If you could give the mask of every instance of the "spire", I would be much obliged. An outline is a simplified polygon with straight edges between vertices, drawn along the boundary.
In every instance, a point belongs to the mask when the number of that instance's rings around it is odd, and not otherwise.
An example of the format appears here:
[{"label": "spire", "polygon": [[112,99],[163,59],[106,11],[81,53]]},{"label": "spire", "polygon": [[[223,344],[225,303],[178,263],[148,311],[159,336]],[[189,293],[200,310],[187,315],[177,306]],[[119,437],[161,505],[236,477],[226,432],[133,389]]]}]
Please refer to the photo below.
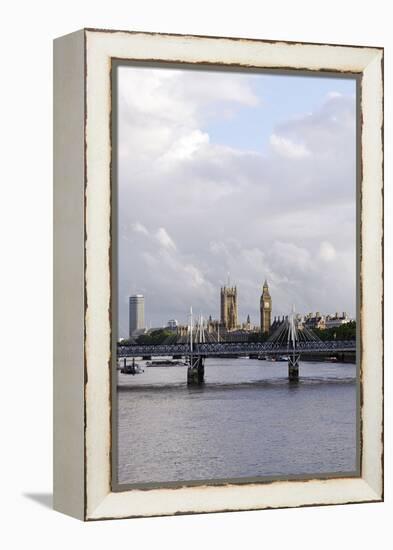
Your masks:
[{"label": "spire", "polygon": [[265,288],[268,289],[268,285],[267,280],[266,278],[263,286],[264,290]]}]

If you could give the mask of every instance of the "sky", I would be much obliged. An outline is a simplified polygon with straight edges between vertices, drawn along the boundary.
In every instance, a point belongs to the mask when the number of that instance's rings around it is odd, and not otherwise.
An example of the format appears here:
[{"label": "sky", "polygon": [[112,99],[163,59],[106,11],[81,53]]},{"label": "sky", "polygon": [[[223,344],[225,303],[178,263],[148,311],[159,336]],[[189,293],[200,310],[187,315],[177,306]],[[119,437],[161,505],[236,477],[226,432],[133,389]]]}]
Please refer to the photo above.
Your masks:
[{"label": "sky", "polygon": [[304,313],[319,311],[326,314],[345,311],[354,317],[356,312],[356,84],[354,79],[235,72],[120,66],[118,70],[118,143],[117,154],[118,176],[118,284],[119,337],[128,335],[128,296],[139,293],[145,295],[145,317],[147,326],[164,326],[170,318],[186,324],[190,305],[196,314],[219,318],[220,287],[229,281],[238,288],[239,321],[244,322],[249,313],[252,323],[259,324],[259,300],[264,279],[268,280],[273,306],[273,316],[289,314],[294,304],[297,312]]}]

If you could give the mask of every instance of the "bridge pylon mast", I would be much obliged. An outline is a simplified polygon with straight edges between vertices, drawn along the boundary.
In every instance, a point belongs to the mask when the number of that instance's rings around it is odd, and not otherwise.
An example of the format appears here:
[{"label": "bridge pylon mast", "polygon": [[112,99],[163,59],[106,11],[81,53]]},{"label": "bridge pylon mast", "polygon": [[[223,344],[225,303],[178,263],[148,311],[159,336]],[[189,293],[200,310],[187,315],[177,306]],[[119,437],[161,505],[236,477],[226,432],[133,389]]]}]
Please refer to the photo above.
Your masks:
[{"label": "bridge pylon mast", "polygon": [[299,365],[300,355],[297,350],[297,344],[299,339],[298,330],[295,317],[295,306],[293,306],[292,312],[290,316],[289,322],[288,339],[288,377],[290,381],[297,381],[299,377]]},{"label": "bridge pylon mast", "polygon": [[192,306],[190,312],[190,361],[189,365],[187,369],[187,385],[199,385],[203,384],[204,380],[204,356],[202,356],[198,353],[199,343],[198,338],[200,341],[203,336],[201,336],[202,316],[200,316],[199,323],[197,324],[195,336],[196,339],[195,344],[195,348],[196,354],[193,353],[194,349],[193,334],[193,319]]}]

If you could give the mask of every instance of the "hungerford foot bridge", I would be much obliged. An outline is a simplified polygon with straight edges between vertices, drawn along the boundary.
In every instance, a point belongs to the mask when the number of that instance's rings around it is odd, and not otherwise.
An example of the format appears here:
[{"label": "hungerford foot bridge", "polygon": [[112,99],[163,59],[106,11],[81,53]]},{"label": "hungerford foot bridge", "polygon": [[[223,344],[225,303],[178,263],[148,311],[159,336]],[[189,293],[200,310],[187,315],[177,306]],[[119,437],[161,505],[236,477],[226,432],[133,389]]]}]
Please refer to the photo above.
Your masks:
[{"label": "hungerford foot bridge", "polygon": [[118,343],[117,358],[140,357],[158,357],[167,356],[186,357],[188,364],[187,380],[189,384],[201,384],[204,380],[204,362],[206,357],[244,356],[255,355],[273,358],[284,355],[288,363],[288,379],[294,381],[298,380],[299,374],[299,362],[302,355],[319,354],[330,354],[356,351],[356,340],[341,340],[323,341],[317,337],[315,333],[306,327],[300,328],[294,312],[286,318],[270,337],[265,342],[242,342],[220,341],[220,335],[206,334],[202,317],[198,321],[194,328],[192,314],[189,335],[185,340],[165,342],[161,344],[149,344],[143,345]]}]

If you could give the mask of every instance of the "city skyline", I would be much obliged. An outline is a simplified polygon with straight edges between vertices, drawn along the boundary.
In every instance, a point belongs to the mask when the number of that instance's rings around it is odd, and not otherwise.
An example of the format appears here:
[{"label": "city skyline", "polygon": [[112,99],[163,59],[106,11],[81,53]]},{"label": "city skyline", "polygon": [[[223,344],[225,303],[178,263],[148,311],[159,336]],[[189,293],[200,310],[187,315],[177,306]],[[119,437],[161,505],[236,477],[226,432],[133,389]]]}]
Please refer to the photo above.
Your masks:
[{"label": "city skyline", "polygon": [[[259,319],[253,319],[248,313],[244,319],[237,313],[229,329],[241,328],[245,325],[249,325],[250,330],[261,330],[263,325],[266,326],[264,332],[268,332],[266,321],[263,322],[262,311],[268,310],[269,318],[268,324],[269,326],[274,322],[278,322],[293,313],[302,319],[306,319],[312,317],[329,318],[334,319],[337,315],[348,316],[348,320],[352,320],[345,311],[339,309],[336,311],[321,311],[316,308],[310,311],[297,311],[294,304],[289,312],[276,313],[273,306],[274,301],[270,295],[268,281],[266,280],[261,288],[260,301]],[[131,327],[131,310],[133,309],[131,303],[132,299],[138,298],[142,300],[143,306],[143,323],[145,320],[145,296],[140,294],[129,297],[129,336],[131,336],[133,331],[142,328],[148,330],[168,327],[170,323],[176,322],[180,326],[187,326],[190,322],[190,311],[192,310],[194,314],[194,320],[202,318],[204,322],[210,322],[217,323],[223,326],[227,324],[223,311],[227,306],[223,302],[223,295],[227,289],[230,291],[230,299],[233,295],[235,289],[235,307],[238,311],[237,288],[235,283],[232,287],[229,279],[227,284],[220,288],[220,302],[219,311],[212,312],[203,314],[194,310],[191,304],[189,309],[185,311],[183,316],[176,319],[170,316],[160,324],[154,325],[147,319],[143,327],[142,324]],[[269,303],[264,302],[267,299]]]},{"label": "city skyline", "polygon": [[[239,320],[244,321],[248,315],[258,325],[260,291],[265,277],[274,296],[273,315],[288,315],[294,302],[298,311],[348,311],[352,317],[356,314],[355,256],[356,122],[356,88],[354,80],[329,78],[267,75],[240,73],[121,67],[119,71],[119,153],[118,157],[119,191],[119,336],[128,335],[128,296],[140,293],[146,297],[145,316],[152,326],[163,326],[169,318],[184,318],[190,306],[207,316],[220,310],[216,289],[225,285],[228,270],[239,291]],[[132,93],[136,86],[142,91],[138,94]]]}]

